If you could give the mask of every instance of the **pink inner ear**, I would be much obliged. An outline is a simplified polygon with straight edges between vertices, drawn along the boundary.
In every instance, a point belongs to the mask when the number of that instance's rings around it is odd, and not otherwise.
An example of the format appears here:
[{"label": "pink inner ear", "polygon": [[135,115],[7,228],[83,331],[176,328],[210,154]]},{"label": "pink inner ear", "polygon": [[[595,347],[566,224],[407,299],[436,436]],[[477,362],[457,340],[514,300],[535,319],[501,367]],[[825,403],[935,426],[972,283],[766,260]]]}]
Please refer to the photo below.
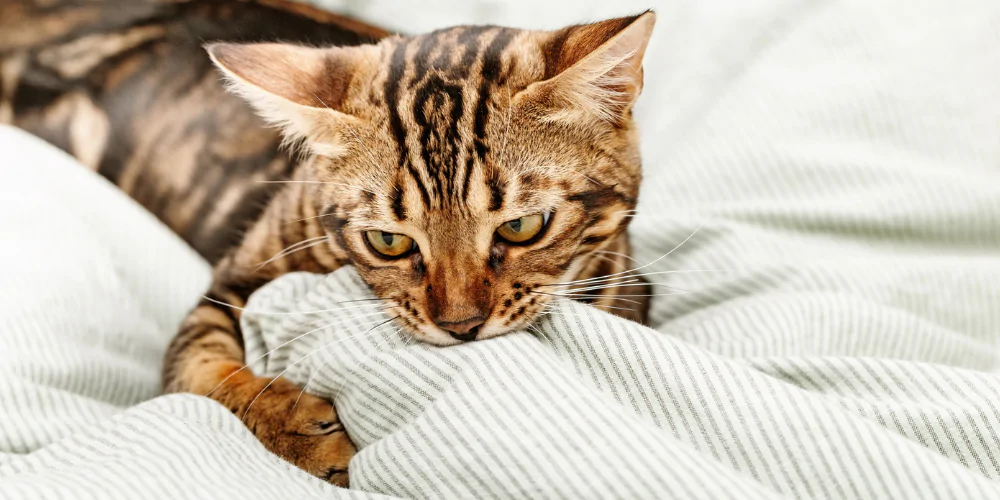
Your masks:
[{"label": "pink inner ear", "polygon": [[348,49],[321,49],[283,44],[214,44],[207,47],[208,52],[218,66],[235,78],[276,96],[299,105],[314,107],[327,107],[336,110],[342,106],[352,77],[353,68],[346,53]]}]

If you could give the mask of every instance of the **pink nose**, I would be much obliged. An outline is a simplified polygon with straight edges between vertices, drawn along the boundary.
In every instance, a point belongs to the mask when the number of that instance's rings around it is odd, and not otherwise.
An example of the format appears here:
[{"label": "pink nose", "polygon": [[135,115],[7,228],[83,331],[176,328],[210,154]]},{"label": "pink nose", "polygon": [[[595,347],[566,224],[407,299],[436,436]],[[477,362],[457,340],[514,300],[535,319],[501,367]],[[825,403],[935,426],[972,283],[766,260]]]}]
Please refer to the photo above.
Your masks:
[{"label": "pink nose", "polygon": [[463,341],[470,341],[475,339],[479,331],[479,327],[485,322],[485,317],[478,316],[455,322],[436,322],[438,327],[449,332],[453,338]]}]

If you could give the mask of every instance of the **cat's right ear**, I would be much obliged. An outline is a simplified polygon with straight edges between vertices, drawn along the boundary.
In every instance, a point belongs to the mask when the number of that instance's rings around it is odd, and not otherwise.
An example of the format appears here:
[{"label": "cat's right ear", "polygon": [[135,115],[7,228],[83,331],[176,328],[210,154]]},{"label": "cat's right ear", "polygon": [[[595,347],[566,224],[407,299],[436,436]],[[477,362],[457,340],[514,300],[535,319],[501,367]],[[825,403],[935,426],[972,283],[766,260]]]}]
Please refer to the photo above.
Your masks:
[{"label": "cat's right ear", "polygon": [[220,68],[227,78],[230,90],[246,99],[264,119],[282,128],[286,138],[292,141],[303,141],[312,152],[334,157],[342,154],[345,129],[358,119],[343,112],[343,106],[352,82],[363,64],[365,54],[360,47],[315,48],[276,43],[246,44],[215,43],[205,46],[212,60]]}]

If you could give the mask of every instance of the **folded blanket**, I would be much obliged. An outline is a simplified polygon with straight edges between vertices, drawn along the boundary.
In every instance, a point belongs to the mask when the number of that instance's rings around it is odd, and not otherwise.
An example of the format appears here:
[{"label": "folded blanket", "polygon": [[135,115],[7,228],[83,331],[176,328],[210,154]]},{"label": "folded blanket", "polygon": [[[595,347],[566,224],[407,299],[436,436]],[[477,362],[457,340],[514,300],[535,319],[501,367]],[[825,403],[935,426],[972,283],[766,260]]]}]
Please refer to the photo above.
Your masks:
[{"label": "folded blanket", "polygon": [[641,327],[579,304],[563,302],[532,331],[441,350],[409,342],[388,325],[372,329],[383,317],[376,307],[344,302],[369,295],[349,267],[329,276],[291,275],[254,294],[244,326],[255,371],[286,376],[335,401],[360,452],[351,465],[353,492],[329,487],[268,454],[227,410],[197,395],[173,395],[130,406],[155,395],[161,350],[208,277],[204,265],[138,208],[92,176],[50,156],[36,142],[0,131],[0,214],[0,235],[24,235],[0,249],[8,265],[0,284],[0,497],[80,496],[256,498],[319,496],[618,498],[989,498],[1000,496],[1000,381],[997,377],[1000,306],[1000,5],[992,0],[793,1],[734,2],[681,0],[662,6],[641,108],[646,178],[633,230],[637,262],[665,295],[653,300],[652,328]]}]

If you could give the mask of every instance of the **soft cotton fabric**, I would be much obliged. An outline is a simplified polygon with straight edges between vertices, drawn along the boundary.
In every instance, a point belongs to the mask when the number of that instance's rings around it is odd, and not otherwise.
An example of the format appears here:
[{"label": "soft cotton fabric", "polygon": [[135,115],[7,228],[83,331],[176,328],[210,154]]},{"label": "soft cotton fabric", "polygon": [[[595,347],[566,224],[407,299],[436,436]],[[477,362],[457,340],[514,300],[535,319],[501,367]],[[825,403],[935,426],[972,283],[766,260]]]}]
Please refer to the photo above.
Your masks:
[{"label": "soft cotton fabric", "polygon": [[253,498],[384,495],[406,498],[985,498],[1000,497],[1000,381],[997,377],[1000,306],[1000,6],[992,0],[791,1],[692,1],[665,2],[646,62],[646,86],[640,108],[646,176],[633,231],[637,262],[657,285],[649,329],[579,304],[564,302],[533,331],[442,350],[408,342],[381,315],[351,268],[326,276],[293,274],[255,293],[244,322],[253,370],[270,375],[281,373],[336,402],[345,425],[361,449],[352,464],[352,492],[324,485],[267,453],[225,408],[193,395],[155,396],[162,347],[207,280],[207,268],[163,228],[99,179],[19,134],[0,131],[0,233],[7,270],[0,282],[0,497],[171,497]]}]

